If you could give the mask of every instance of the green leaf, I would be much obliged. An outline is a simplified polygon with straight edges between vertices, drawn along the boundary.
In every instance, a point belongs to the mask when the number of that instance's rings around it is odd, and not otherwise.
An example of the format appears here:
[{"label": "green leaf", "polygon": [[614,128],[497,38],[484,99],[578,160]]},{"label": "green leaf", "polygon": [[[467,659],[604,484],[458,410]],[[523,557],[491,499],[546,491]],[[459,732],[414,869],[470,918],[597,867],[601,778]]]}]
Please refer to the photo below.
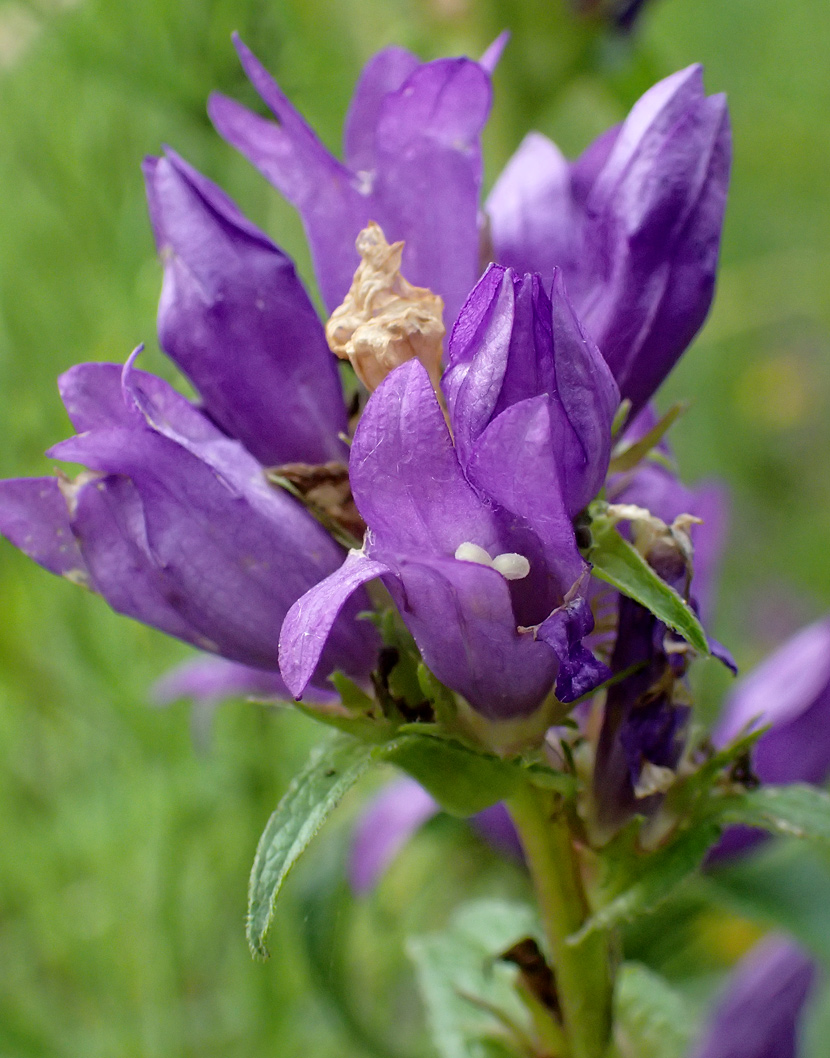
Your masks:
[{"label": "green leaf", "polygon": [[655,448],[672,425],[686,410],[688,406],[678,402],[673,405],[662,417],[642,438],[631,444],[621,444],[614,449],[610,463],[608,473],[613,474],[631,470]]},{"label": "green leaf", "polygon": [[357,715],[372,713],[375,706],[374,700],[343,672],[337,670],[329,676],[329,680],[333,685],[340,697],[343,707],[351,713]]},{"label": "green leaf", "polygon": [[[743,734],[724,747],[713,752],[710,747],[703,763],[690,773],[681,778],[672,786],[667,795],[667,804],[672,812],[679,816],[700,815],[698,805],[705,799],[711,797],[714,786],[722,781],[742,759],[747,761],[755,744],[767,728],[762,728],[758,730]],[[704,805],[703,814],[707,811]]]},{"label": "green leaf", "polygon": [[365,716],[352,716],[339,705],[327,706],[307,706],[302,702],[294,702],[293,708],[316,721],[363,742],[378,744],[386,742],[394,733],[394,727],[388,721]]},{"label": "green leaf", "polygon": [[306,765],[291,783],[268,822],[258,845],[250,879],[247,936],[253,953],[263,957],[268,955],[263,941],[271,920],[276,899],[287,875],[344,795],[370,766],[377,752],[376,748],[348,737],[336,736],[313,749]]},{"label": "green leaf", "polygon": [[601,515],[592,520],[591,528],[593,543],[589,556],[594,575],[641,604],[668,626],[684,637],[700,653],[707,656],[710,652],[704,631],[694,612],[675,590],[663,581],[634,547],[619,534],[611,518]]},{"label": "green leaf", "polygon": [[520,779],[519,768],[490,755],[481,753],[449,739],[408,732],[378,745],[378,731],[382,735],[389,731],[368,719],[326,716],[326,722],[341,725],[359,737],[337,735],[314,749],[304,769],[296,776],[270,818],[259,843],[252,870],[249,889],[248,940],[254,954],[267,955],[264,943],[276,899],[287,875],[347,791],[370,766],[384,762],[395,764],[418,780],[447,812],[466,818],[508,796]]},{"label": "green leaf", "polygon": [[[498,960],[498,955],[520,939],[537,932],[534,911],[527,906],[494,900],[482,900],[466,905],[454,915],[447,928],[439,933],[410,938],[407,949],[414,963],[427,1014],[428,1025],[440,1058],[484,1058],[495,1053],[507,1054],[522,1053],[509,1049],[510,1034],[520,1036],[530,1032],[529,1016],[514,987],[516,972],[514,967]],[[491,1038],[500,1034],[506,1038],[497,1052],[492,1048],[500,1046]]]},{"label": "green leaf", "polygon": [[639,963],[624,963],[619,972],[615,997],[615,1020],[617,1025],[618,1043],[622,1054],[634,1058],[683,1058],[688,1052],[694,1033],[694,1020],[683,999],[662,977]]},{"label": "green leaf", "polygon": [[383,748],[383,757],[409,774],[424,786],[448,813],[463,817],[470,816],[509,796],[521,778],[517,767],[493,756],[478,753],[457,742],[442,738],[408,733]]},{"label": "green leaf", "polygon": [[830,964],[830,917],[827,913],[827,894],[830,889],[830,865],[824,852],[817,847],[805,846],[801,841],[793,840],[768,843],[751,856],[737,857],[708,871],[702,881],[706,898],[730,911],[759,922],[766,926],[773,925],[785,929]]},{"label": "green leaf", "polygon": [[708,850],[718,839],[720,832],[719,826],[709,820],[684,831],[668,845],[652,853],[641,853],[633,855],[627,871],[632,880],[589,918],[579,931],[568,938],[569,944],[578,945],[592,932],[611,928],[655,909],[700,866]]},{"label": "green leaf", "polygon": [[765,829],[780,834],[805,839],[825,845],[830,845],[830,796],[824,791],[809,785],[794,784],[783,786],[762,786],[737,795],[727,795],[719,808],[718,816],[726,822],[744,824]]}]

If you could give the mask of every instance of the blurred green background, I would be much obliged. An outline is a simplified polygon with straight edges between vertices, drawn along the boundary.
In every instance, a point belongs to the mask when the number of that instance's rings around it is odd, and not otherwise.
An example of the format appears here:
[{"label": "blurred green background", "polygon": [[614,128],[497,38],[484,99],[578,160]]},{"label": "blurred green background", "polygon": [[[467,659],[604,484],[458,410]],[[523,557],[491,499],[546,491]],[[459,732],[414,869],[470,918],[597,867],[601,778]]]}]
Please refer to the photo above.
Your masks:
[{"label": "blurred green background", "polygon": [[[145,212],[139,162],[168,142],[227,189],[310,274],[299,222],[253,170],[214,134],[205,115],[205,95],[215,87],[253,104],[228,37],[237,28],[333,147],[359,66],[379,47],[395,41],[429,58],[460,51],[477,55],[504,25],[515,33],[496,78],[496,106],[486,145],[489,183],[532,125],[574,154],[623,113],[651,82],[694,60],[705,62],[708,89],[729,94],[735,133],[735,164],[717,300],[708,325],[666,387],[661,400],[692,399],[692,409],[673,432],[682,467],[690,481],[718,474],[730,484],[735,501],[716,630],[746,669],[796,627],[830,609],[830,214],[828,203],[830,9],[825,0],[655,0],[632,38],[615,36],[572,18],[557,0],[76,0],[0,0],[0,476],[49,472],[42,450],[69,431],[55,389],[55,375],[81,359],[122,360],[140,340],[149,346],[144,365],[173,377],[154,346],[154,318],[160,278]],[[522,893],[521,873],[499,862],[459,823],[440,818],[411,846],[373,898],[355,903],[344,888],[342,866],[348,820],[358,796],[290,884],[272,933],[270,963],[251,962],[243,933],[247,872],[266,817],[319,732],[305,719],[238,701],[219,710],[209,737],[196,731],[186,703],[163,711],[148,706],[152,682],[187,650],[110,613],[102,602],[44,573],[2,543],[0,569],[0,1058],[231,1056],[417,1055],[425,1053],[417,1009],[409,996],[400,949],[405,931],[439,925],[456,899],[476,893]],[[630,947],[697,991],[687,974],[693,955],[713,974],[737,956],[759,929],[777,920],[795,930],[830,965],[827,865],[780,848],[700,889],[631,934]],[[700,679],[704,708],[715,710],[726,681],[713,669]],[[830,1054],[819,1013],[812,1031],[814,1058]],[[715,896],[716,908],[700,912],[704,895]]]}]

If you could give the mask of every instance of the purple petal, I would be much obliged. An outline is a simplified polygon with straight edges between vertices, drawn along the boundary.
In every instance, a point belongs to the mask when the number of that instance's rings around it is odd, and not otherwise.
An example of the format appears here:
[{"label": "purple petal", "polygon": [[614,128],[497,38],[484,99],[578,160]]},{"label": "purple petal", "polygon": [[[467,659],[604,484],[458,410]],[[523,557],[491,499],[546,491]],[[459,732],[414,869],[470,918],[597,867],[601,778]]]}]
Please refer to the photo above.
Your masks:
[{"label": "purple petal", "polygon": [[565,291],[561,273],[554,274],[551,297],[553,326],[553,342],[556,376],[556,395],[559,399],[554,420],[556,445],[564,471],[563,482],[569,513],[574,516],[596,495],[604,482],[610,456],[611,426],[620,398],[619,390],[600,352],[583,330]]},{"label": "purple petal", "polygon": [[425,369],[416,359],[395,369],[370,398],[356,432],[351,450],[350,475],[355,502],[381,550],[436,556],[452,556],[462,542],[472,542],[491,550],[497,545],[495,520],[463,476],[439,405]]},{"label": "purple petal", "polygon": [[151,553],[147,539],[145,512],[139,493],[128,478],[112,475],[75,488],[72,527],[90,573],[92,586],[116,612],[130,617],[208,651],[220,650],[222,645],[209,638],[176,607],[174,594],[168,588],[165,572]]},{"label": "purple petal", "polygon": [[376,166],[376,129],[384,99],[391,92],[397,91],[420,64],[420,60],[409,51],[398,47],[388,47],[379,52],[369,60],[362,72],[349,108],[344,131],[344,154],[349,167],[355,172],[373,170]]},{"label": "purple petal", "polygon": [[761,736],[754,753],[755,771],[763,781],[773,783],[804,782],[823,783],[830,772],[830,740],[826,737],[830,718],[830,619],[825,618],[802,630],[784,644],[738,683],[724,706],[723,715],[713,735],[716,745],[725,745],[743,729],[771,725],[770,730]]},{"label": "purple petal", "polygon": [[442,379],[460,458],[466,465],[472,447],[487,425],[498,413],[516,402],[553,390],[555,385],[551,328],[551,305],[538,276],[519,276],[511,270],[492,264],[470,295],[454,327],[450,341],[450,366]]},{"label": "purple petal", "polygon": [[488,47],[480,58],[479,63],[486,72],[491,76],[494,72],[509,41],[511,35],[509,30],[503,30]]},{"label": "purple petal", "polygon": [[[225,435],[200,411],[165,381],[152,374],[135,369],[134,364],[143,347],[139,346],[127,361],[127,365],[95,362],[75,365],[58,378],[59,389],[68,414],[77,431],[83,433],[108,426],[131,428],[137,424],[136,409],[139,404],[145,409],[152,407],[156,422],[166,423],[169,432],[198,444],[225,440]],[[125,377],[129,387],[125,392]]]},{"label": "purple petal", "polygon": [[[209,648],[232,660],[265,668],[277,668],[277,635],[280,621],[294,600],[335,567],[342,552],[318,525],[286,496],[274,492],[271,517],[266,517],[218,479],[210,466],[166,439],[148,432],[111,431],[60,446],[64,459],[71,454],[107,473],[128,475],[141,498],[148,553],[163,573],[165,594],[174,598],[177,612],[211,644]],[[75,528],[96,583],[112,603],[113,586],[104,589],[90,539],[80,521],[80,506]],[[114,569],[113,578],[122,587],[124,578]],[[117,506],[123,501],[120,492],[112,498]],[[107,483],[108,493],[120,478]]]},{"label": "purple petal", "polygon": [[[277,669],[277,631],[290,606],[312,586],[338,567],[344,554],[322,527],[288,495],[267,485],[258,462],[238,443],[227,438],[165,382],[133,369],[131,357],[120,380],[121,402],[115,400],[116,369],[111,365],[87,365],[67,382],[73,393],[84,392],[83,415],[93,417],[84,433],[54,447],[53,454],[91,467],[107,477],[76,487],[71,522],[95,587],[118,610],[229,659],[254,667]],[[367,602],[358,596],[336,624],[320,678],[336,667],[363,677],[372,666],[375,653],[375,630],[354,618]],[[102,408],[102,426],[94,428],[95,407]]]},{"label": "purple petal", "polygon": [[376,795],[364,810],[353,833],[349,857],[349,880],[354,891],[362,896],[376,886],[396,856],[421,826],[440,811],[438,804],[413,778],[402,777],[388,784]]},{"label": "purple petal", "polygon": [[251,697],[261,700],[290,700],[290,695],[278,673],[248,667],[219,657],[202,656],[186,661],[172,669],[152,687],[152,696],[156,704],[166,705],[179,699],[190,699],[199,705],[212,705],[234,697]]},{"label": "purple petal", "polygon": [[148,196],[157,245],[164,265],[164,282],[159,310],[159,343],[193,382],[212,418],[230,435],[238,439],[265,465],[299,461],[315,463],[343,457],[344,447],[337,434],[346,429],[346,417],[336,365],[314,309],[287,256],[245,218],[223,192],[170,150],[165,157],[144,162]]},{"label": "purple petal", "polygon": [[581,213],[573,199],[570,164],[553,142],[541,134],[533,132],[527,135],[497,180],[484,206],[490,219],[491,236],[497,260],[521,273],[537,272],[550,277],[555,266],[565,269],[570,285],[578,282],[579,272],[577,268],[583,238]]},{"label": "purple petal", "polygon": [[467,469],[469,480],[482,492],[523,522],[535,533],[542,545],[546,575],[552,579],[553,594],[547,593],[549,605],[537,623],[562,601],[564,594],[586,569],[585,564],[578,551],[573,528],[563,497],[551,400],[546,394],[514,404],[491,422],[473,449]]},{"label": "purple petal", "polygon": [[451,337],[450,365],[443,382],[462,461],[470,459],[470,449],[487,425],[513,404],[541,394],[549,394],[552,440],[569,516],[574,516],[597,494],[605,479],[610,452],[612,419],[619,401],[618,389],[599,351],[585,335],[564,290],[559,271],[554,273],[551,301],[545,293],[539,276],[518,277],[512,270],[493,265],[468,300]]},{"label": "purple petal", "polygon": [[798,1053],[799,1023],[816,975],[816,966],[806,953],[793,942],[780,936],[771,935],[758,943],[738,965],[732,974],[699,1043],[693,1050],[691,1058],[796,1058]]},{"label": "purple petal", "polygon": [[583,208],[598,178],[603,171],[610,155],[613,150],[623,126],[616,125],[604,132],[586,148],[577,160],[572,164],[571,173],[573,195],[577,203]]},{"label": "purple petal", "polygon": [[729,171],[730,136],[725,103],[721,97],[704,97],[700,67],[689,67],[654,86],[636,104],[623,125],[604,134],[570,167],[552,143],[534,134],[524,142],[496,184],[487,204],[497,260],[524,270],[537,270],[550,277],[554,265],[562,268],[577,311],[613,371],[623,396],[632,399],[634,413],[643,406],[700,328],[711,303]]},{"label": "purple petal", "polygon": [[397,92],[388,95],[383,104],[376,132],[377,169],[371,195],[371,208],[389,240],[405,239],[404,272],[409,281],[439,293],[444,299],[446,325],[451,326],[479,273],[478,202],[482,179],[480,136],[489,112],[492,94],[489,78],[481,65],[469,59],[443,59],[418,67]]},{"label": "purple petal", "polygon": [[121,384],[123,364],[91,362],[75,365],[58,378],[58,388],[68,415],[75,429],[80,433],[105,425],[119,426],[129,421],[130,412],[124,401]]},{"label": "purple petal", "polygon": [[594,202],[611,197],[629,169],[636,164],[639,154],[656,150],[689,108],[694,106],[704,98],[702,65],[694,64],[665,78],[650,88],[636,103],[618,132],[611,153],[593,185]]},{"label": "purple petal", "polygon": [[78,583],[88,584],[89,572],[71,530],[67,503],[60,490],[57,480],[53,478],[35,478],[31,479],[9,479],[0,481],[0,532],[29,557],[49,571]]},{"label": "purple petal", "polygon": [[212,97],[209,108],[215,127],[256,165],[300,211],[306,228],[323,297],[330,312],[343,300],[359,261],[353,242],[370,219],[380,224],[389,240],[405,240],[404,271],[410,282],[430,288],[444,298],[447,322],[451,325],[478,273],[478,198],[481,182],[480,135],[492,100],[488,74],[480,64],[468,59],[442,60],[413,67],[404,81],[399,80],[409,63],[403,52],[382,53],[365,73],[349,118],[347,153],[359,170],[353,171],[334,160],[248,49],[237,39],[237,47],[246,73],[279,122],[275,126],[220,95]]},{"label": "purple petal", "polygon": [[536,641],[531,633],[518,633],[507,582],[495,569],[470,562],[451,559],[400,560],[393,567],[400,580],[384,579],[427,666],[444,683],[463,695],[477,712],[493,720],[507,720],[533,713],[550,689],[557,670],[556,657],[546,644]]},{"label": "purple petal", "polygon": [[555,610],[538,629],[537,637],[545,642],[554,650],[560,662],[556,685],[556,697],[563,702],[571,702],[593,690],[611,676],[611,670],[595,658],[589,650],[582,645],[582,640],[593,631],[594,621],[589,602],[582,596],[577,596],[574,600]]},{"label": "purple petal", "polygon": [[598,275],[606,275],[578,305],[586,325],[598,343],[619,384],[623,396],[631,399],[635,413],[649,398],[701,326],[711,303],[729,171],[730,143],[727,109],[721,97],[704,98],[698,87],[699,73],[689,72],[690,76],[644,129],[635,107],[620,133],[605,168],[593,187],[585,210],[595,217],[587,236],[590,243],[585,260]]},{"label": "purple petal", "polygon": [[235,36],[234,41],[245,71],[260,95],[276,117],[277,124],[259,117],[233,101],[220,95],[211,96],[208,109],[212,121],[220,134],[247,157],[301,213],[311,247],[316,273],[326,307],[330,312],[340,303],[348,290],[359,259],[354,243],[358,233],[370,218],[366,197],[361,192],[356,176],[332,156],[283,94],[268,73],[239,38]]},{"label": "purple petal", "polygon": [[287,687],[296,699],[301,697],[317,668],[336,618],[354,592],[366,582],[389,572],[389,567],[384,563],[367,558],[362,552],[350,551],[341,567],[298,599],[289,610],[282,626],[279,647],[281,673]]}]

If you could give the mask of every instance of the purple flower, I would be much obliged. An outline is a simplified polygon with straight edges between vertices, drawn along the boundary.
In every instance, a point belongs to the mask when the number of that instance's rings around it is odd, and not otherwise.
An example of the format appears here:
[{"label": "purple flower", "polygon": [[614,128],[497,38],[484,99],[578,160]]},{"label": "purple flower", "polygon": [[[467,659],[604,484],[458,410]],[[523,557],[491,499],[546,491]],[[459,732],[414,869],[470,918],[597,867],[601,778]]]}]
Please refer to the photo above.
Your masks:
[{"label": "purple flower", "polygon": [[[440,805],[413,778],[403,776],[392,781],[377,793],[362,812],[354,831],[350,848],[348,869],[351,886],[357,894],[367,893],[376,886],[397,855],[420,828],[441,811]],[[504,804],[496,804],[471,817],[469,823],[495,850],[521,860],[522,852],[518,836]]]},{"label": "purple flower", "polygon": [[226,433],[240,441],[265,466],[297,461],[320,463],[345,458],[346,449],[339,436],[348,426],[335,357],[330,354],[319,318],[288,257],[240,213],[234,203],[217,187],[170,150],[164,158],[148,158],[144,165],[150,214],[164,271],[158,322],[160,344],[197,388],[206,412]]},{"label": "purple flower", "polygon": [[604,679],[607,671],[581,644],[594,625],[585,593],[589,572],[577,549],[571,517],[607,466],[616,387],[596,349],[584,337],[557,284],[552,307],[536,276],[520,279],[505,269],[491,269],[470,297],[453,334],[446,392],[455,445],[425,369],[413,360],[392,372],[370,398],[354,438],[349,463],[354,499],[369,529],[362,550],[351,552],[343,567],[292,607],[281,636],[281,669],[287,685],[298,697],[303,691],[340,605],[361,582],[382,577],[431,671],[487,718],[504,719],[532,714],[556,682],[556,693],[562,701],[572,701]]},{"label": "purple flower", "polygon": [[[288,258],[212,183],[171,152],[144,162],[150,213],[165,271],[158,323],[161,344],[189,377],[203,400],[199,410],[160,379],[127,365],[87,364],[70,369],[59,381],[63,400],[78,435],[52,448],[52,455],[90,468],[73,482],[50,478],[0,482],[0,531],[45,568],[90,586],[115,609],[233,663],[223,674],[259,671],[259,682],[279,689],[278,630],[292,603],[341,564],[344,550],[297,501],[266,482],[262,464],[302,460],[313,464],[346,456],[339,434],[348,425],[336,363],[328,348],[322,325]],[[364,680],[375,662],[375,630],[355,617],[369,602],[359,593],[342,616],[312,681],[317,687],[336,666]]]},{"label": "purple flower", "polygon": [[531,398],[546,396],[553,444],[558,454],[561,483],[568,514],[573,517],[593,499],[604,484],[610,453],[611,424],[619,402],[619,391],[598,349],[584,332],[565,291],[561,273],[555,269],[549,298],[539,275],[518,275],[514,270],[492,265],[473,291],[453,331],[450,342],[449,367],[442,382],[454,427],[456,448],[461,462],[468,467],[475,444],[503,411]]},{"label": "purple flower", "polygon": [[489,74],[501,48],[496,46],[481,63],[466,58],[444,59],[422,64],[411,52],[391,47],[376,55],[364,69],[349,111],[344,136],[345,163],[331,155],[248,48],[236,37],[235,43],[246,73],[277,121],[267,121],[220,94],[210,98],[209,113],[220,134],[241,151],[300,212],[308,236],[323,301],[330,312],[344,299],[359,261],[354,241],[371,219],[379,224],[390,241],[405,240],[407,279],[444,297],[447,325],[452,323],[480,272],[478,214],[482,172],[480,136],[490,110],[492,93]]},{"label": "purple flower", "polygon": [[[610,664],[613,673],[632,672],[608,689],[595,766],[594,787],[600,825],[614,828],[635,813],[647,815],[656,809],[674,777],[674,771],[684,749],[691,702],[684,680],[690,658],[688,645],[641,605],[627,597],[617,596],[616,634]],[[719,539],[715,534],[722,529],[724,499],[721,487],[711,485],[694,492],[681,485],[670,471],[661,466],[645,463],[630,476],[613,479],[608,490],[615,500],[644,507],[669,526],[657,533],[645,557],[660,576],[695,607],[699,572],[705,593],[710,594],[713,570],[719,557]],[[681,515],[708,512],[710,523],[685,527]],[[729,667],[735,669],[730,654],[711,640],[710,649]],[[688,531],[694,535],[695,547],[692,553]]]},{"label": "purple flower", "polygon": [[702,1036],[689,1058],[797,1058],[801,1015],[817,974],[815,964],[799,946],[784,937],[770,935],[754,946],[733,972]]},{"label": "purple flower", "polygon": [[[609,131],[571,165],[545,137],[531,132],[498,180],[485,206],[490,222],[487,254],[521,273],[540,272],[550,292],[555,268],[561,268],[576,308],[635,410],[643,406],[698,331],[711,304],[730,162],[730,133],[724,98],[703,94],[701,68],[695,65],[664,80],[645,93],[622,125]],[[362,73],[346,120],[343,163],[325,148],[245,44],[235,39],[243,67],[277,122],[265,120],[224,96],[212,96],[209,111],[218,131],[250,160],[300,212],[309,238],[319,285],[329,312],[343,300],[358,262],[353,243],[370,220],[378,222],[388,238],[406,242],[406,278],[443,296],[449,330],[479,273],[482,241],[479,200],[482,177],[480,138],[491,104],[490,73],[506,40],[502,36],[480,62],[462,58],[422,63],[403,49],[389,48],[374,56]]]},{"label": "purple flower", "polygon": [[440,807],[418,782],[407,775],[389,783],[371,800],[361,814],[352,836],[348,866],[349,880],[354,891],[359,894],[367,893],[375,887],[394,859],[421,826],[440,812]]},{"label": "purple flower", "polygon": [[[610,502],[636,505],[649,511],[668,525],[683,514],[690,514],[701,521],[691,528],[693,546],[693,601],[705,625],[712,616],[721,559],[727,538],[729,515],[729,497],[727,488],[721,481],[709,480],[693,488],[683,484],[672,470],[662,463],[644,460],[632,472],[614,475],[608,480],[607,495]],[[624,440],[634,443],[657,421],[648,407],[634,421],[624,434]],[[659,452],[671,462],[671,452],[664,439],[660,445]]]},{"label": "purple flower", "polygon": [[701,67],[694,65],[659,82],[638,101],[623,124],[605,133],[574,163],[568,163],[553,143],[537,133],[528,135],[494,187],[486,204],[496,260],[522,271],[535,271],[549,277],[554,267],[561,267],[577,312],[614,373],[623,397],[631,399],[634,413],[646,403],[702,325],[712,300],[730,163],[730,131],[725,98],[704,96]]},{"label": "purple flower", "polygon": [[[344,553],[319,524],[288,495],[267,485],[259,462],[162,380],[133,368],[133,356],[124,369],[112,364],[84,364],[71,369],[59,380],[63,399],[78,435],[55,446],[49,454],[91,468],[73,482],[56,478],[18,479],[0,482],[0,528],[9,539],[47,569],[81,583],[104,596],[113,609],[241,665],[272,671],[277,669],[277,631],[293,601],[338,565]],[[314,679],[316,683],[337,666],[361,678],[370,670],[375,650],[375,633],[355,616],[364,603],[357,597],[339,622]]]},{"label": "purple flower", "polygon": [[[712,735],[715,746],[724,746],[742,732],[770,726],[756,744],[753,754],[753,770],[761,782],[775,784],[800,782],[823,784],[830,775],[830,619],[823,618],[795,634],[738,683],[724,705],[721,718]],[[715,853],[716,858],[742,851],[766,839],[763,833],[743,827],[734,827],[727,830]]]}]

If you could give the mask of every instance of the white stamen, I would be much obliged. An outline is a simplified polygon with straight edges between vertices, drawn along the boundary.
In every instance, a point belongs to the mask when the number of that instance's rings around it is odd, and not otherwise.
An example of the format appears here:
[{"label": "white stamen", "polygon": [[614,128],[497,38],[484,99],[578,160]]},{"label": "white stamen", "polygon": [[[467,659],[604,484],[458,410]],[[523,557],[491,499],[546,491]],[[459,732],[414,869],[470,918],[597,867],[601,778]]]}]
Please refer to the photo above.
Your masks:
[{"label": "white stamen", "polygon": [[474,543],[470,542],[463,542],[457,548],[454,556],[457,560],[471,562],[487,566],[493,566],[493,561],[488,553],[485,549]]},{"label": "white stamen", "polygon": [[676,776],[672,769],[657,765],[647,760],[643,764],[639,779],[634,789],[635,797],[641,799],[651,796],[657,793],[666,793],[675,782]]},{"label": "white stamen", "polygon": [[517,553],[504,553],[495,557],[492,563],[493,567],[508,580],[519,580],[528,576],[530,569],[530,564],[527,558]]},{"label": "white stamen", "polygon": [[492,567],[507,580],[517,580],[525,578],[530,572],[530,564],[527,558],[517,553],[504,553],[492,558],[484,548],[472,542],[467,541],[460,544],[455,552],[455,559]]}]

